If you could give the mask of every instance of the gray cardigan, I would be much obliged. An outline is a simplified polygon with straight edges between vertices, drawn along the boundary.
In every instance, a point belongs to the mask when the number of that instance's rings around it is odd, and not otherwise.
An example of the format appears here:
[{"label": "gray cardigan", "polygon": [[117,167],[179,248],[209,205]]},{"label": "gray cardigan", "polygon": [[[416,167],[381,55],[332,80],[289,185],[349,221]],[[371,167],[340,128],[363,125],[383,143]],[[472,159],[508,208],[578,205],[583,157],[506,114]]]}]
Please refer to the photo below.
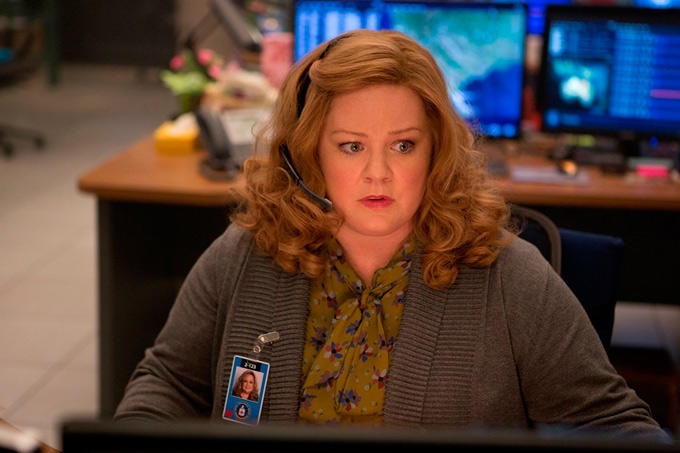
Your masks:
[{"label": "gray cardigan", "polygon": [[[491,268],[462,267],[457,281],[447,290],[436,290],[424,285],[420,258],[414,257],[400,331],[393,352],[386,388],[384,424],[398,426],[534,428],[544,426],[586,430],[604,428],[616,434],[654,437],[666,434],[651,417],[648,407],[614,370],[599,339],[580,303],[535,247],[518,238],[503,250]],[[131,378],[114,418],[118,420],[208,417],[221,420],[234,355],[248,355],[270,363],[270,374],[263,405],[261,423],[296,421],[301,387],[301,368],[310,285],[305,275],[286,273],[257,251],[248,232],[232,224],[201,256],[185,280],[166,323],[153,346],[148,349]],[[280,333],[280,340],[266,346],[257,357],[251,351],[258,335],[273,331]]]}]

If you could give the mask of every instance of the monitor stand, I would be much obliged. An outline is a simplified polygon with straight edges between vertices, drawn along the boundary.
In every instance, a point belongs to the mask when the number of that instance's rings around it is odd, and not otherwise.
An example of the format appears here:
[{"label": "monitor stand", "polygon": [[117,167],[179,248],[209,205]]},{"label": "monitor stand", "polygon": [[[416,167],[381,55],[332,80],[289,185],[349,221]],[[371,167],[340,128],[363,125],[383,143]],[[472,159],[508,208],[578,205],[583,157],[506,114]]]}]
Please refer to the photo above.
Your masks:
[{"label": "monitor stand", "polygon": [[626,160],[626,156],[617,149],[611,149],[596,147],[573,146],[570,151],[573,161],[578,165],[585,165],[596,166],[606,173],[622,174],[626,172],[627,167]]},{"label": "monitor stand", "polygon": [[618,150],[623,156],[627,157],[639,157],[641,154],[640,150],[641,146],[641,143],[639,139],[637,139],[626,137],[622,137],[618,139]]}]

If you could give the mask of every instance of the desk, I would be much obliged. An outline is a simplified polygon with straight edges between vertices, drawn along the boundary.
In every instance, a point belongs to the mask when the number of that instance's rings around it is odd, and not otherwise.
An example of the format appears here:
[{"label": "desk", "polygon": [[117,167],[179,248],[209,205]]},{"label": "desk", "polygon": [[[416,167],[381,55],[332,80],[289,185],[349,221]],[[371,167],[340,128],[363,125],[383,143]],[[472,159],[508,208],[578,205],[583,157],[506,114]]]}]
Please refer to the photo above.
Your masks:
[{"label": "desk", "polygon": [[102,415],[111,415],[123,393],[124,385],[146,346],[150,345],[161,327],[184,277],[200,254],[227,226],[230,200],[225,193],[231,183],[206,181],[198,172],[199,161],[205,156],[203,152],[179,156],[168,156],[155,153],[152,137],[147,137],[78,179],[78,189],[97,196],[98,268],[99,272],[100,404]]},{"label": "desk", "polygon": [[[585,174],[587,183],[559,184],[516,182],[509,177],[497,178],[496,182],[507,199],[517,204],[540,206],[603,209],[623,209],[629,211],[667,211],[680,213],[680,181],[665,179],[643,178],[632,174],[624,176],[603,173],[599,169],[591,167],[582,167],[579,171]],[[554,169],[556,164],[539,155],[519,154],[507,158],[508,167],[525,167]]]},{"label": "desk", "polygon": [[[205,152],[179,156],[165,156],[154,152],[152,137],[146,137],[78,179],[79,190],[97,196],[99,293],[100,365],[100,405],[103,416],[111,415],[121,397],[130,373],[142,355],[144,348],[151,344],[161,326],[185,275],[199,255],[228,225],[229,206],[236,200],[227,198],[226,189],[233,183],[206,181],[197,171]],[[561,227],[620,235],[626,243],[626,256],[621,300],[669,303],[677,303],[675,256],[680,255],[680,183],[627,180],[617,176],[601,175],[597,170],[585,169],[591,182],[587,185],[559,185],[516,183],[507,178],[498,178],[499,187],[509,201],[534,207],[545,212]],[[544,158],[523,154],[508,158],[509,165],[551,165]]]}]

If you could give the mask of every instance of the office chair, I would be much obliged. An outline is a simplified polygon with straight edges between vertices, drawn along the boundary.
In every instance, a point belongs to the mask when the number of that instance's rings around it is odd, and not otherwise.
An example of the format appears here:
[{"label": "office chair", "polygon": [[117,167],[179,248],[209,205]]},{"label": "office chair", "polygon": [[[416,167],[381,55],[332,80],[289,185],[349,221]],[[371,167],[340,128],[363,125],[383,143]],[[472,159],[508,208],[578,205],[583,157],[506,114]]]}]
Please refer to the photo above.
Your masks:
[{"label": "office chair", "polygon": [[15,147],[14,140],[19,139],[23,139],[31,141],[37,149],[42,149],[45,144],[45,140],[43,136],[40,132],[34,130],[6,124],[0,123],[0,146],[4,155],[8,157],[14,156]]},{"label": "office chair", "polygon": [[557,227],[552,220],[545,215],[533,209],[516,205],[511,205],[512,220],[520,229],[519,236],[533,243],[561,276],[582,304],[598,334],[606,350],[610,351],[616,305],[619,295],[624,243],[622,239],[618,237]]},{"label": "office chair", "polygon": [[511,215],[513,223],[519,228],[519,236],[536,246],[545,258],[549,261],[556,272],[561,275],[562,249],[560,233],[557,227],[552,220],[542,213],[533,209],[513,204],[511,207]]},{"label": "office chair", "polygon": [[[6,53],[0,59],[0,87],[10,85],[33,73],[39,66],[40,58],[34,54],[33,49],[38,37],[31,21],[28,21],[24,27],[6,27],[0,38],[0,48],[5,49]],[[15,149],[15,140],[30,140],[36,148],[43,148],[46,140],[41,132],[32,129],[6,124],[0,124],[0,147],[6,157],[13,156]],[[27,6],[19,2],[13,7],[18,8],[17,15],[21,12],[34,17],[37,13],[37,6],[27,2]]]}]

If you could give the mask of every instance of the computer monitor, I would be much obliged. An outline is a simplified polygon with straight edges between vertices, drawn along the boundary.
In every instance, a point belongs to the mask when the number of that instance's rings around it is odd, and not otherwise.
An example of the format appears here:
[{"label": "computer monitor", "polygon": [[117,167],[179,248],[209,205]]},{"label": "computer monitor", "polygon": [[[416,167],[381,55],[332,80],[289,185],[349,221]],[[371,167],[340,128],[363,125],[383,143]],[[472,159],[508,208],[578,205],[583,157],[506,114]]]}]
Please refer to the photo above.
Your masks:
[{"label": "computer monitor", "polygon": [[640,7],[665,8],[676,8],[680,7],[680,0],[633,0],[633,5]]},{"label": "computer monitor", "polygon": [[321,43],[344,31],[359,28],[398,30],[412,37],[428,48],[441,67],[447,80],[453,105],[479,135],[491,138],[518,138],[521,133],[527,15],[526,5],[519,3],[489,2],[402,1],[396,0],[368,1],[340,1],[296,0],[294,4],[294,54],[296,60]]},{"label": "computer monitor", "polygon": [[449,453],[453,451],[515,452],[552,453],[616,452],[649,453],[680,451],[679,445],[617,439],[601,435],[570,435],[557,430],[543,432],[520,430],[500,430],[440,428],[418,429],[375,427],[356,425],[262,424],[255,426],[230,423],[187,421],[163,422],[121,422],[74,419],[61,424],[62,453],[216,453],[220,452],[275,453],[287,452],[304,453],[365,453],[379,451],[385,452],[401,450],[434,453]]},{"label": "computer monitor", "polygon": [[[526,0],[528,13],[527,32],[530,35],[542,36],[544,29],[546,5],[553,4],[569,5],[575,2],[571,0]],[[504,0],[497,0],[502,1]]]},{"label": "computer monitor", "polygon": [[381,3],[370,0],[294,0],[292,9],[293,13],[294,61],[298,60],[320,44],[346,31],[362,28],[375,30],[383,28],[381,25],[382,9]]},{"label": "computer monitor", "polygon": [[[680,140],[680,9],[666,9],[612,6],[567,7],[549,4],[547,9],[539,78],[538,98],[542,121],[541,128],[544,132],[612,137],[629,144],[641,144],[645,141]],[[633,146],[626,146],[624,154],[629,156],[640,154]]]}]

